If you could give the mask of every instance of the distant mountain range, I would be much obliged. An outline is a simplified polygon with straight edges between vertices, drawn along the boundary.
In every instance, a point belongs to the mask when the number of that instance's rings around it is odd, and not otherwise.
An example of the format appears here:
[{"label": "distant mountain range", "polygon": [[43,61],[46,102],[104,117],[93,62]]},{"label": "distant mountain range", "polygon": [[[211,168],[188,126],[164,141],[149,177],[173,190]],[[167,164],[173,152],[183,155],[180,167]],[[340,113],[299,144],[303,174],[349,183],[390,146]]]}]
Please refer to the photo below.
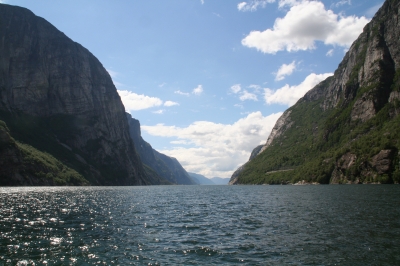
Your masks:
[{"label": "distant mountain range", "polygon": [[148,167],[153,170],[161,177],[167,180],[173,184],[192,185],[197,184],[176,159],[165,155],[153,149],[151,145],[144,140],[141,135],[140,122],[136,119],[132,118],[130,114],[127,113],[126,116],[128,120],[129,128],[130,135],[135,145],[135,148],[140,157],[141,161]]},{"label": "distant mountain range", "polygon": [[265,145],[256,147],[247,163],[238,169],[231,177],[230,184],[269,184],[308,183],[338,184],[343,183],[400,183],[400,28],[399,18],[400,0],[387,0],[350,48],[339,65],[333,76],[320,83],[283,114],[276,123]]},{"label": "distant mountain range", "polygon": [[198,174],[189,172],[188,174],[194,179],[197,184],[202,185],[227,185],[230,179],[231,178],[226,178],[214,177],[210,179],[205,177],[205,176]]},{"label": "distant mountain range", "polygon": [[79,44],[70,39],[44,19],[36,16],[27,9],[0,3],[0,72],[0,185],[145,185],[168,184],[195,184],[176,159],[157,152],[140,137],[140,122],[126,115],[124,107],[109,74],[96,57]]}]

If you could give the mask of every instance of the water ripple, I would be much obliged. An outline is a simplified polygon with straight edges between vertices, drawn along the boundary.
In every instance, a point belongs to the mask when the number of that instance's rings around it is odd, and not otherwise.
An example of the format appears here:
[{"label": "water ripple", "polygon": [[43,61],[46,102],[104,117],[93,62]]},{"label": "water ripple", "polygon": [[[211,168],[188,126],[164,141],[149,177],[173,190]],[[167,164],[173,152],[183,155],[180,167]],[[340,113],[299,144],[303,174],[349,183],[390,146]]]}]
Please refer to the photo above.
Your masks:
[{"label": "water ripple", "polygon": [[400,186],[172,186],[154,187],[113,187],[59,188],[55,187],[27,188],[0,188],[0,261],[7,265],[220,265],[228,264],[249,265],[367,265],[394,265],[400,263],[400,209],[398,205],[400,198]]}]

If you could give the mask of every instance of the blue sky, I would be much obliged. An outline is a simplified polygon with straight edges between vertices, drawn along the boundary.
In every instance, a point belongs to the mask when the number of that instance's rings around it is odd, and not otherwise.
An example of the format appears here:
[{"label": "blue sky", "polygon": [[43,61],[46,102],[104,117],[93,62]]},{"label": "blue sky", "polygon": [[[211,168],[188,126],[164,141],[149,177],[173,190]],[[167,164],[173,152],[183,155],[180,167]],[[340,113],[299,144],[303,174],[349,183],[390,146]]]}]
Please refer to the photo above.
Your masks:
[{"label": "blue sky", "polygon": [[250,0],[246,1],[186,0],[107,1],[103,0],[63,1],[0,0],[4,3],[28,8],[37,15],[44,18],[73,40],[79,43],[92,52],[109,72],[128,112],[141,121],[143,138],[157,150],[178,159],[187,171],[203,174],[207,177],[230,177],[233,171],[246,162],[253,148],[258,145],[264,143],[279,116],[315,85],[333,73],[351,44],[362,31],[363,26],[370,20],[384,1],[378,0],[326,0],[322,1],[300,0]]}]

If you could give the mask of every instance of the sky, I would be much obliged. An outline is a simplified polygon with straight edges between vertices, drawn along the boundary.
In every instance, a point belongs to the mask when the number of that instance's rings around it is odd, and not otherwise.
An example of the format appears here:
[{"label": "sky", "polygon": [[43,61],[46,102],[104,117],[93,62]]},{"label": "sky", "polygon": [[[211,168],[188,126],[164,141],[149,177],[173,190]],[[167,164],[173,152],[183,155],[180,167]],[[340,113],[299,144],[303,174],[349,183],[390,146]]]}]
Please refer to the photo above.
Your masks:
[{"label": "sky", "polygon": [[276,121],[285,110],[294,104],[310,89],[333,73],[352,43],[382,4],[382,0],[191,0],[152,0],[140,1],[72,0],[64,1],[0,0],[4,3],[28,8],[37,15],[44,18],[73,40],[86,48],[97,57],[110,74],[127,111],[141,123],[142,137],[160,152],[176,158],[188,172],[198,173],[208,177],[230,177],[235,170],[247,161],[253,148],[265,143]]}]

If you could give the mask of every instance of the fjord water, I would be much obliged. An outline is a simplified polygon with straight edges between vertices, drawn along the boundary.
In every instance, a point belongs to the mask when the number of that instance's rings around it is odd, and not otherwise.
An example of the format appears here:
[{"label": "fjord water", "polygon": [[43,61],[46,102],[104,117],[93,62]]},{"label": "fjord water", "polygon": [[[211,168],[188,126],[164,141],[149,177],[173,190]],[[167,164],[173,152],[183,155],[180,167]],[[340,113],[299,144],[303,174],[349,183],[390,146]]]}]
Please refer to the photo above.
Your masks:
[{"label": "fjord water", "polygon": [[400,263],[400,185],[327,185],[323,186],[167,186],[145,187],[48,187],[26,188],[0,188],[0,265],[104,265],[222,265],[226,264],[249,265],[394,265]]}]

